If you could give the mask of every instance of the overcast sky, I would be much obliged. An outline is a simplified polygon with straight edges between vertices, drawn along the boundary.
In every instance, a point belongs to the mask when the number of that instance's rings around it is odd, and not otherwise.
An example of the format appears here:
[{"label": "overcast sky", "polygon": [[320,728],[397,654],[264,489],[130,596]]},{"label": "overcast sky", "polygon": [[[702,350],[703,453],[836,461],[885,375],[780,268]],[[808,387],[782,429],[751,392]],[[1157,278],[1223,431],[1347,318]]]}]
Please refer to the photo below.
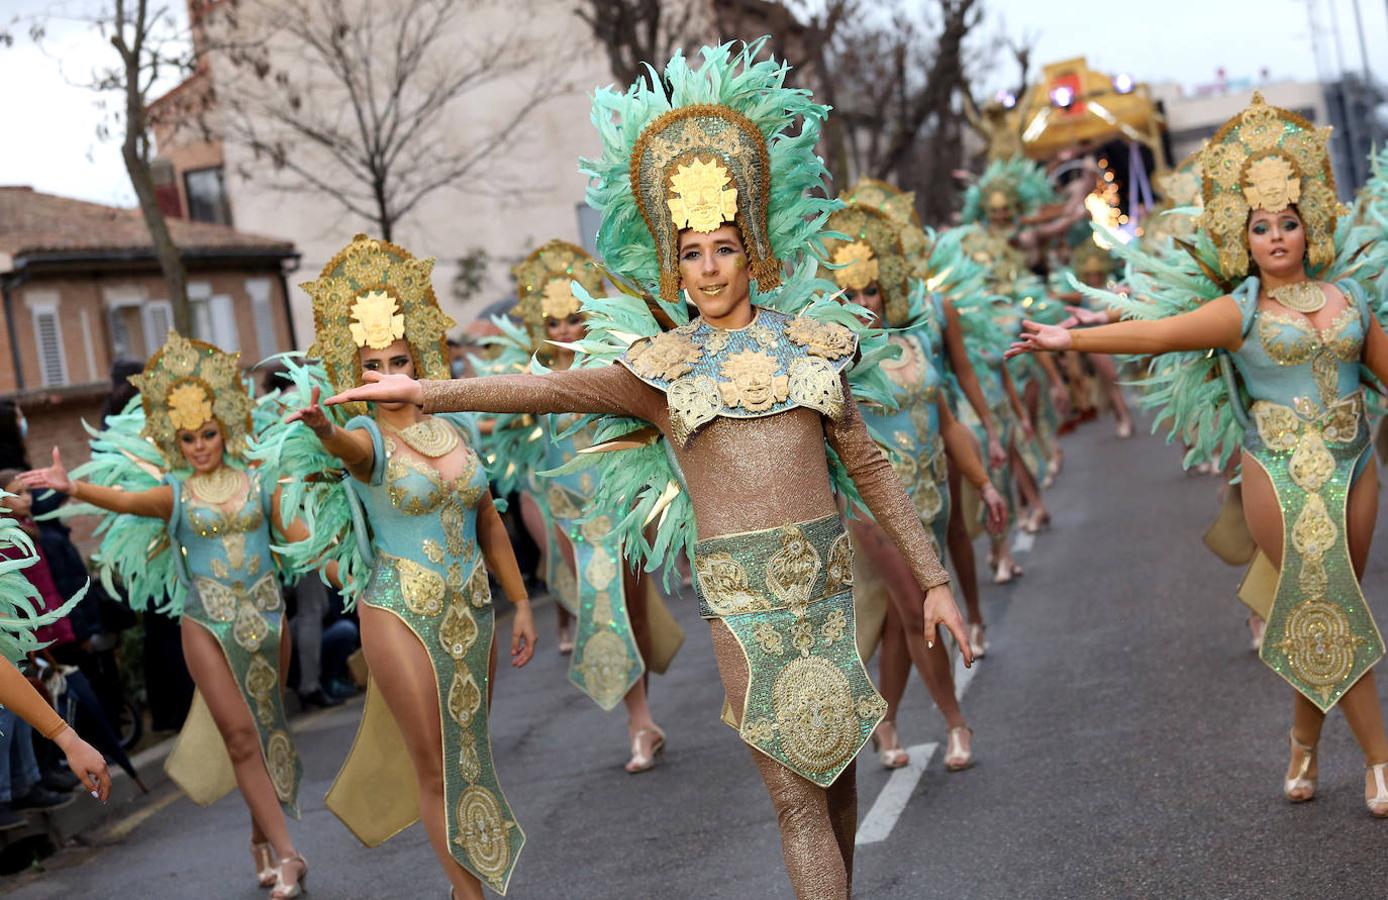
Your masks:
[{"label": "overcast sky", "polygon": [[[1314,79],[1339,72],[1331,13],[1338,15],[1341,53],[1345,66],[1356,71],[1362,66],[1352,0],[1125,0],[1107,3],[1062,3],[1050,0],[983,0],[990,14],[985,32],[1035,36],[1034,66],[1083,54],[1095,68],[1116,73],[1124,70],[1140,80],[1175,81],[1188,87],[1213,81],[1220,66],[1233,78],[1256,78],[1265,67],[1273,78]],[[0,184],[25,184],[44,191],[114,204],[134,204],[121,161],[118,142],[98,140],[97,129],[103,115],[94,92],[71,83],[90,77],[94,60],[108,60],[115,52],[91,26],[70,20],[55,19],[48,23],[47,55],[26,38],[21,24],[13,47],[0,49],[0,120],[7,124],[7,139],[0,142]],[[1359,0],[1375,77],[1388,79],[1388,18],[1383,0]],[[0,23],[15,15],[34,15],[54,4],[43,0],[0,0]],[[996,69],[982,75],[989,90],[1015,83],[1016,69],[1003,57]],[[100,0],[70,0],[65,9],[78,12],[100,6]],[[1318,28],[1320,54],[1313,53],[1312,12]]]}]

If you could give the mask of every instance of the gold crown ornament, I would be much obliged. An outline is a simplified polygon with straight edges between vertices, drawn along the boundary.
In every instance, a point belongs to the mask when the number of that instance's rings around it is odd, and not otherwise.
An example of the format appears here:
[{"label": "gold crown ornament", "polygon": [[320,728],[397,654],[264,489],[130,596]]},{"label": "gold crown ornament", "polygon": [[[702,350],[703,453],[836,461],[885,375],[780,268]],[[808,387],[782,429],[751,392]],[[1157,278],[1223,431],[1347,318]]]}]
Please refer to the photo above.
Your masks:
[{"label": "gold crown ornament", "polygon": [[195,430],[214,419],[220,425],[226,452],[234,456],[244,454],[254,404],[238,364],[239,354],[226,352],[207,342],[185,338],[170,330],[164,345],[149,361],[140,375],[131,376],[129,380],[140,392],[146,420],[141,434],[158,447],[170,467],[179,468],[187,465],[178,446],[178,430]]},{"label": "gold crown ornament", "polygon": [[[449,379],[451,375],[446,333],[456,323],[440,309],[431,281],[434,258],[420,259],[394,244],[359,234],[326,264],[318,279],[300,285],[312,297],[316,339],[308,355],[322,360],[334,390],[342,391],[362,383],[361,348],[383,349],[400,339],[407,341],[417,379]],[[349,416],[366,413],[365,403],[349,403]]]},{"label": "gold crown ornament", "polygon": [[572,287],[573,282],[578,282],[591,296],[602,292],[604,280],[603,270],[582,247],[557,239],[548,242],[533,251],[512,269],[516,284],[518,301],[517,310],[531,338],[533,351],[540,352],[546,346],[545,322],[546,318],[563,319],[581,310],[581,304]]},{"label": "gold crown ornament", "polygon": [[887,322],[892,325],[902,325],[909,315],[911,269],[902,248],[901,227],[880,209],[857,201],[834,212],[826,222],[825,230],[844,234],[847,239],[833,238],[825,239],[825,248],[834,267],[824,266],[821,275],[833,279],[841,289],[860,291],[875,281],[882,296]]},{"label": "gold crown ornament", "polygon": [[655,241],[660,273],[660,297],[674,303],[679,293],[678,235],[685,228],[706,234],[729,222],[737,226],[748,257],[749,273],[762,293],[780,286],[782,264],[773,252],[767,226],[770,191],[770,161],[765,137],[750,119],[730,107],[713,104],[695,104],[674,109],[658,117],[640,133],[630,158],[630,180],[639,209]]},{"label": "gold crown ornament", "polygon": [[1203,207],[1200,222],[1218,248],[1221,271],[1230,280],[1246,277],[1250,268],[1247,229],[1249,214],[1257,208],[1274,214],[1295,205],[1305,227],[1308,265],[1314,269],[1330,263],[1335,256],[1334,235],[1336,219],[1347,211],[1338,201],[1328,150],[1330,127],[1318,128],[1296,113],[1266,104],[1260,92],[1254,92],[1250,105],[1223,125],[1201,153]]}]

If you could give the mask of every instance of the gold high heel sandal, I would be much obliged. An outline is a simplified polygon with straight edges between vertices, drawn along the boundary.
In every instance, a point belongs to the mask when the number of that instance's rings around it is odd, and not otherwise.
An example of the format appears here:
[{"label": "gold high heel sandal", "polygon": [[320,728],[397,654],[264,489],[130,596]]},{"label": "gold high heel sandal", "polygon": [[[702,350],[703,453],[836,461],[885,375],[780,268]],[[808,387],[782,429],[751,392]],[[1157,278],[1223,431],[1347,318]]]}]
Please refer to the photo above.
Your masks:
[{"label": "gold high heel sandal", "polygon": [[[907,766],[910,761],[909,755],[901,746],[898,734],[894,723],[882,722],[890,728],[894,739],[892,746],[886,746],[886,741],[879,737],[877,729],[872,733],[871,738],[874,749],[878,753],[880,762],[884,769],[893,770]],[[883,726],[879,725],[879,729]]]},{"label": "gold high heel sandal", "polygon": [[971,652],[975,660],[985,657],[990,646],[985,636],[985,627],[981,624],[971,624],[969,627],[969,639]]},{"label": "gold high heel sandal", "polygon": [[1388,769],[1388,763],[1380,763],[1368,767],[1366,774],[1372,775],[1377,794],[1371,798],[1366,798],[1366,805],[1371,815],[1378,818],[1388,818],[1388,783],[1385,779],[1385,773]]},{"label": "gold high heel sandal", "polygon": [[[664,750],[665,742],[665,734],[658,726],[640,729],[632,737],[632,757],[625,766],[625,770],[630,774],[636,774],[654,768],[656,759]],[[641,747],[641,739],[648,735],[655,735],[655,741],[649,754],[643,753]]]},{"label": "gold high heel sandal", "polygon": [[[308,868],[306,861],[300,853],[294,855],[282,860],[276,870],[276,881],[271,895],[271,900],[293,900],[308,892],[307,882]],[[298,862],[302,867],[299,874],[292,884],[285,878],[285,869],[290,863]]]},{"label": "gold high heel sandal", "polygon": [[972,731],[967,725],[949,729],[947,745],[947,751],[943,761],[947,771],[954,772],[965,770],[973,765],[971,742],[973,735]]},{"label": "gold high heel sandal", "polygon": [[1293,734],[1289,735],[1294,760],[1298,752],[1302,754],[1301,761],[1294,776],[1284,781],[1284,797],[1294,803],[1305,802],[1314,799],[1317,782],[1317,777],[1307,775],[1315,759],[1316,747],[1300,743]]},{"label": "gold high heel sandal", "polygon": [[254,863],[256,867],[258,884],[262,888],[266,888],[275,884],[277,879],[277,865],[273,849],[269,843],[258,843],[252,842],[250,848]]}]

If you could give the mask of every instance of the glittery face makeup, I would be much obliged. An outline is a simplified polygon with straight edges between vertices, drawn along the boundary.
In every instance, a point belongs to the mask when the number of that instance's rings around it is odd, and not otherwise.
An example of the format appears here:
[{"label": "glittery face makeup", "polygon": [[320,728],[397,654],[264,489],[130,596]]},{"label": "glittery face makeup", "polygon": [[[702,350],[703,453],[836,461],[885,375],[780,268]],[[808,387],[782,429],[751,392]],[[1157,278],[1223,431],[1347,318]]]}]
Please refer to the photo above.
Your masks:
[{"label": "glittery face makeup", "polygon": [[688,229],[681,232],[679,262],[682,286],[705,320],[720,327],[740,327],[751,320],[750,291],[747,256],[737,226],[726,224],[707,234]]}]

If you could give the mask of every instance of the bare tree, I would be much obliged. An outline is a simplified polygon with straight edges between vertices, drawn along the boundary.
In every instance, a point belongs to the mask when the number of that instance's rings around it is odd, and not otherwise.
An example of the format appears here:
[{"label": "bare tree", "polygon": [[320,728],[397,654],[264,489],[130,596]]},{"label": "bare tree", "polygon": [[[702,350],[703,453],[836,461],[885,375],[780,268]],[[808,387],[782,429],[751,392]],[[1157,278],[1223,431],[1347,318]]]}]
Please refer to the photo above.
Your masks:
[{"label": "bare tree", "polygon": [[[230,65],[218,73],[218,93],[227,140],[248,146],[270,171],[242,173],[288,193],[310,191],[329,197],[346,211],[372,223],[380,236],[391,240],[397,225],[434,192],[466,180],[477,193],[517,190],[493,178],[494,166],[537,107],[571,87],[551,73],[565,69],[563,52],[556,58],[553,42],[537,41],[524,2],[505,4],[491,0],[244,0],[216,23],[219,30],[236,38],[237,51],[225,55]],[[477,109],[462,140],[443,119],[486,87],[519,85],[527,69],[546,72],[515,93],[513,103]],[[456,21],[462,12],[474,20],[488,10],[504,25],[471,32]]]},{"label": "bare tree", "polygon": [[575,14],[588,25],[594,37],[607,53],[612,74],[619,83],[631,84],[644,74],[643,64],[659,66],[700,31],[699,4],[696,0],[579,0],[575,7]]},{"label": "bare tree", "polygon": [[[0,44],[14,41],[10,29],[27,24],[29,37],[43,47],[51,17],[90,23],[110,44],[114,52],[110,62],[95,61],[89,76],[76,82],[97,92],[116,95],[118,102],[109,107],[110,119],[99,123],[98,134],[103,138],[120,135],[122,159],[150,235],[153,251],[168,286],[175,328],[184,335],[192,334],[192,321],[186,286],[186,269],[157,198],[151,164],[155,150],[150,132],[151,93],[170,79],[177,79],[193,71],[197,60],[194,43],[188,29],[170,7],[145,0],[113,0],[91,12],[74,13],[56,5],[36,19],[12,21],[8,29],[0,29]],[[190,4],[190,9],[201,5],[200,1]]]}]

